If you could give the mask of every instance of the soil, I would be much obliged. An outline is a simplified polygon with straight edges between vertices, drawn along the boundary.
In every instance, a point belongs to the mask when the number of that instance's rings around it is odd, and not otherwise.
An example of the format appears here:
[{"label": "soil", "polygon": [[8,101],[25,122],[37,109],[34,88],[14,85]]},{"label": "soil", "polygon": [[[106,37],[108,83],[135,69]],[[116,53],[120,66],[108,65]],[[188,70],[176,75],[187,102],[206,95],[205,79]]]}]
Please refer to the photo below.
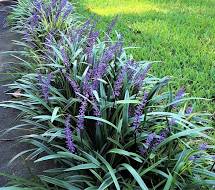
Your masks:
[{"label": "soil", "polygon": [[[16,155],[24,149],[24,147],[17,143],[16,139],[20,132],[16,131],[8,134],[4,134],[5,130],[6,130],[18,123],[17,117],[19,113],[15,110],[11,109],[7,109],[0,107],[0,173],[5,173],[20,176],[25,176],[29,173],[25,162],[19,159],[13,162],[12,164],[8,165],[8,162]],[[6,18],[10,11],[10,6],[15,2],[9,1],[0,1],[0,102],[11,99],[11,97],[6,94],[7,89],[4,85],[12,82],[14,78],[13,79],[13,75],[9,74],[11,70],[13,63],[17,61],[12,55],[12,53],[3,53],[9,51],[15,51],[19,48],[13,43],[13,40],[19,40],[19,35],[16,33],[11,31],[8,26]],[[2,187],[8,180],[4,177],[0,176],[0,187]]]}]

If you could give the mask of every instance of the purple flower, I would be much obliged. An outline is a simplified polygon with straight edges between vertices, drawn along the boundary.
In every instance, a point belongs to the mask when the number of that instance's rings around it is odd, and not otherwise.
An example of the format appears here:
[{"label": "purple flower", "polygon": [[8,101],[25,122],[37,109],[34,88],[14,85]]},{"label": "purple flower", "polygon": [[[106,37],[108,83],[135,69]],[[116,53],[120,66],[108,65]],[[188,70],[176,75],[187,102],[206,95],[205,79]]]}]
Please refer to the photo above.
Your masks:
[{"label": "purple flower", "polygon": [[194,161],[198,158],[194,155],[192,156],[190,156],[189,159],[190,161]]},{"label": "purple flower", "polygon": [[150,133],[147,138],[145,143],[147,147],[146,148],[142,147],[143,148],[139,149],[142,155],[144,155],[147,151],[147,150],[151,149],[152,150],[162,142],[165,140],[169,133],[169,129],[165,129],[159,134],[161,135],[157,136],[156,133]]},{"label": "purple flower", "polygon": [[118,20],[118,16],[116,16],[111,22],[108,26],[108,27],[106,32],[108,36],[109,35],[113,29],[116,24],[117,20]]},{"label": "purple flower", "polygon": [[185,111],[185,113],[189,115],[190,114],[191,114],[193,110],[192,106],[189,106]]},{"label": "purple flower", "polygon": [[93,93],[91,78],[92,73],[92,69],[88,69],[82,83],[82,93],[83,93],[85,97],[89,98],[89,96],[93,96],[93,95],[92,91]]},{"label": "purple flower", "polygon": [[79,86],[76,82],[75,80],[71,79],[69,75],[67,74],[65,74],[65,77],[66,79],[69,83],[71,87],[72,87],[75,94],[80,94],[80,90]]},{"label": "purple flower", "polygon": [[[101,114],[101,113],[97,104],[97,101],[94,96],[92,92],[93,92],[92,85],[90,79],[92,74],[92,70],[90,68],[87,73],[83,83],[83,94],[93,102],[93,115],[96,116],[100,116]],[[97,122],[98,126],[100,122]]]},{"label": "purple flower", "polygon": [[50,50],[50,48],[54,40],[54,35],[53,37],[52,32],[49,32],[45,39],[45,44],[46,48]]},{"label": "purple flower", "polygon": [[151,146],[153,141],[155,140],[156,136],[156,134],[154,133],[150,133],[147,138],[146,140],[146,144],[149,148]]},{"label": "purple flower", "polygon": [[[185,95],[185,91],[184,87],[181,87],[176,94],[174,101],[178,101]],[[171,107],[175,108],[176,108],[176,107],[178,103],[175,103],[171,105],[173,106]]]},{"label": "purple flower", "polygon": [[133,78],[135,73],[135,68],[136,70],[137,64],[133,61],[135,60],[131,60],[128,66],[127,74],[129,82],[130,80],[131,82]]},{"label": "purple flower", "polygon": [[163,130],[162,129],[161,133],[160,133],[156,143],[158,145],[166,139],[169,133],[169,129],[167,128]]},{"label": "purple flower", "polygon": [[61,54],[63,59],[63,63],[64,63],[67,69],[68,70],[69,70],[69,66],[70,66],[68,57],[66,52],[64,48],[61,48]]},{"label": "purple flower", "polygon": [[135,85],[139,87],[137,88],[141,88],[144,80],[148,72],[151,67],[151,64],[149,64],[144,68],[143,72],[141,69],[140,71],[137,75],[134,80],[135,80]]},{"label": "purple flower", "polygon": [[71,127],[70,129],[71,123],[70,125],[71,117],[72,116],[68,115],[65,121],[65,134],[67,147],[70,152],[74,153],[76,149],[76,147],[73,141]]},{"label": "purple flower", "polygon": [[51,0],[50,4],[47,11],[46,16],[49,17],[54,10],[54,8],[58,6],[58,1],[60,0]]},{"label": "purple flower", "polygon": [[[93,105],[93,115],[97,117],[101,116],[101,112],[99,108],[99,105],[98,105],[96,100],[94,96],[92,94],[91,99],[91,100],[93,103],[92,107]],[[100,126],[101,124],[100,120],[99,122],[98,120],[96,123],[97,126]]]},{"label": "purple flower", "polygon": [[172,126],[176,125],[176,120],[173,118],[172,117],[169,121],[169,125]]},{"label": "purple flower", "polygon": [[215,159],[215,155],[211,155],[211,157],[214,161]]},{"label": "purple flower", "polygon": [[133,121],[133,126],[132,126],[136,133],[139,128],[141,124],[141,116],[144,108],[147,102],[148,93],[146,92],[145,91],[143,99],[139,105],[137,107],[135,111],[134,122]]},{"label": "purple flower", "polygon": [[87,42],[87,46],[86,50],[88,62],[89,64],[93,64],[93,51],[92,53],[93,47],[99,35],[99,33],[100,32],[96,31],[95,32],[91,30],[89,34],[89,36]]},{"label": "purple flower", "polygon": [[99,115],[100,117],[101,113],[98,106],[97,105],[95,99],[94,101],[93,108],[94,112],[93,110],[93,115],[98,117]]},{"label": "purple flower", "polygon": [[154,145],[153,144],[156,139],[156,134],[155,133],[151,133],[149,134],[148,135],[146,141],[146,143],[145,143],[147,147],[146,148],[144,147],[140,147],[139,150],[142,156],[144,156],[148,149],[151,149]]},{"label": "purple flower", "polygon": [[67,18],[69,14],[73,11],[73,9],[72,5],[69,4],[67,7],[67,8],[63,15],[63,19]]},{"label": "purple flower", "polygon": [[146,148],[142,146],[143,147],[139,147],[139,151],[142,156],[144,156],[147,151],[147,149]]},{"label": "purple flower", "polygon": [[93,89],[95,89],[95,91],[98,87],[98,83],[99,85],[98,79],[103,77],[103,75],[107,72],[108,64],[114,57],[118,50],[119,50],[120,46],[121,45],[117,43],[111,46],[107,49],[105,51],[102,56],[100,61],[97,67],[98,68],[94,68],[94,78],[95,80],[93,85]]},{"label": "purple flower", "polygon": [[57,22],[60,16],[61,12],[62,11],[58,11],[55,16],[55,24]]},{"label": "purple flower", "polygon": [[30,26],[33,31],[37,25],[39,21],[39,17],[37,13],[36,12],[31,16],[30,21]]},{"label": "purple flower", "polygon": [[66,5],[68,1],[66,0],[61,0],[61,2],[59,6],[59,8],[56,13],[55,18],[55,24],[57,22],[59,18],[62,13],[62,11]]},{"label": "purple flower", "polygon": [[[92,70],[90,68],[87,73],[83,82],[83,94],[84,94],[86,98],[90,98],[90,100],[94,103],[92,104],[93,108],[93,115],[98,117],[99,115],[100,117],[101,113],[97,104],[97,102],[92,92],[93,92],[92,85],[90,79],[92,74]],[[98,121],[96,122],[98,126],[99,125],[102,124]]]},{"label": "purple flower", "polygon": [[35,0],[34,0],[34,4],[38,12],[39,10],[39,12],[42,11],[42,9],[43,3],[41,1]]},{"label": "purple flower", "polygon": [[120,92],[123,85],[123,81],[125,76],[127,72],[128,67],[131,62],[131,60],[129,60],[123,67],[121,72],[118,76],[118,77],[114,86],[114,96],[116,97],[120,96]]},{"label": "purple flower", "polygon": [[68,1],[69,0],[61,0],[60,7],[59,5],[59,10],[63,10],[63,8],[67,5]]},{"label": "purple flower", "polygon": [[90,24],[90,19],[89,19],[82,25],[84,26],[81,26],[77,31],[76,29],[76,34],[77,40],[79,40],[81,36],[82,36],[84,32],[88,27]]},{"label": "purple flower", "polygon": [[41,86],[43,95],[46,102],[47,100],[48,102],[49,96],[49,90],[51,85],[51,81],[52,75],[50,72],[46,78],[44,77],[39,73],[38,76],[39,85]]},{"label": "purple flower", "polygon": [[58,2],[60,0],[51,0],[51,7],[54,8]]},{"label": "purple flower", "polygon": [[81,101],[81,106],[80,106],[78,118],[77,125],[77,130],[79,134],[80,132],[84,127],[84,118],[88,103],[86,97],[87,98],[89,98],[90,94],[92,97],[92,90],[90,82],[91,70],[87,70],[89,71],[87,72],[83,81],[83,85],[82,87],[83,93],[86,98],[81,97],[82,103]]},{"label": "purple flower", "polygon": [[207,143],[203,143],[199,145],[199,150],[205,151],[206,149],[207,151],[208,145]]},{"label": "purple flower", "polygon": [[81,131],[82,129],[83,131],[84,125],[84,118],[87,106],[87,101],[88,100],[84,99],[81,104],[79,111],[78,119],[77,124],[77,132],[80,133]]},{"label": "purple flower", "polygon": [[24,35],[23,33],[24,37],[24,40],[27,42],[32,42],[32,40],[31,36],[28,31],[24,31]]}]

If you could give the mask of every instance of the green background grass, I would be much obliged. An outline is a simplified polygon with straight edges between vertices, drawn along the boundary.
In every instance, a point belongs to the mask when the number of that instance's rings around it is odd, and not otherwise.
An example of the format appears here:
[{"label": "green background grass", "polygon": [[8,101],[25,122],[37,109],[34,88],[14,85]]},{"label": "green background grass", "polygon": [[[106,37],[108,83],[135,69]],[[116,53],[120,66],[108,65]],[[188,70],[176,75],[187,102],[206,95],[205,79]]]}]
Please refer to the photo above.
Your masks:
[{"label": "green background grass", "polygon": [[[163,61],[153,66],[153,73],[160,77],[167,75],[172,76],[176,86],[185,86],[187,92],[194,96],[209,98],[215,97],[215,66],[214,68],[215,59],[215,0],[150,0],[79,0],[76,6],[78,11],[81,15],[88,16],[94,14],[99,18],[98,27],[104,30],[109,22],[118,14],[119,18],[115,28],[118,32],[122,33],[124,37],[125,45],[139,47],[141,48],[129,50],[133,55],[136,60]],[[212,101],[208,102],[201,102],[201,109],[206,110],[213,111],[214,106]]]}]

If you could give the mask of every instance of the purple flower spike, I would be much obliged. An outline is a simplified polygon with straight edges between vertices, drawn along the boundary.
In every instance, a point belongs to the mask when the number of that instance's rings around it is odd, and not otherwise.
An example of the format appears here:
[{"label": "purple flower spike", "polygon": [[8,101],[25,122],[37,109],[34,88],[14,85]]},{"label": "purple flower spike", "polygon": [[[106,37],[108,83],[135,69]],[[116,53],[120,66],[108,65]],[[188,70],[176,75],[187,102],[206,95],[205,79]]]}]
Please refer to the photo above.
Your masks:
[{"label": "purple flower spike", "polygon": [[63,15],[63,19],[65,19],[70,15],[68,14],[72,14],[70,13],[74,10],[73,9],[72,5],[68,5],[67,9],[66,10]]},{"label": "purple flower spike", "polygon": [[107,31],[106,30],[107,35],[109,35],[113,29],[117,22],[118,18],[118,16],[116,16],[108,26]]},{"label": "purple flower spike", "polygon": [[42,9],[43,4],[40,0],[38,1],[39,0],[34,0],[34,4],[36,8],[39,12],[43,10]]},{"label": "purple flower spike", "polygon": [[45,45],[48,50],[52,49],[51,48],[51,44],[52,45],[54,41],[54,37],[51,32],[49,33],[48,34],[45,39]]},{"label": "purple flower spike", "polygon": [[154,139],[155,139],[156,135],[155,133],[150,133],[147,138],[146,141],[147,146],[150,146]]},{"label": "purple flower spike", "polygon": [[60,16],[61,12],[62,11],[58,11],[55,16],[55,22],[56,24]]},{"label": "purple flower spike", "polygon": [[72,116],[68,115],[65,121],[65,134],[67,147],[70,152],[74,153],[76,149],[76,147],[73,141],[71,127],[70,129],[71,123],[70,125],[71,117]]},{"label": "purple flower spike", "polygon": [[[185,88],[183,87],[181,87],[176,94],[174,101],[179,101],[185,94]],[[173,108],[177,108],[176,107],[178,103],[176,103],[172,105]]]},{"label": "purple flower spike", "polygon": [[141,70],[137,75],[135,78],[135,85],[139,87],[137,88],[141,88],[144,80],[147,74],[151,67],[151,63],[150,65],[149,63],[143,71]]},{"label": "purple flower spike", "polygon": [[186,109],[185,113],[189,115],[191,114],[193,110],[192,106],[190,106]]},{"label": "purple flower spike", "polygon": [[67,5],[68,1],[69,0],[61,0],[60,6],[59,9],[62,10],[63,10],[63,8]]},{"label": "purple flower spike", "polygon": [[173,118],[172,117],[169,121],[169,125],[172,126],[176,125],[176,120]]},{"label": "purple flower spike", "polygon": [[89,36],[87,41],[87,45],[88,47],[86,49],[87,57],[89,64],[93,64],[93,51],[92,53],[93,47],[99,35],[99,32],[97,31],[93,32],[95,31],[90,31]]},{"label": "purple flower spike", "polygon": [[128,69],[129,64],[130,66],[131,60],[129,60],[123,67],[121,72],[118,76],[118,77],[114,86],[114,96],[116,97],[120,96],[120,92],[123,85],[123,81]]},{"label": "purple flower spike", "polygon": [[30,34],[26,31],[24,33],[24,40],[27,42],[32,42],[32,39]]},{"label": "purple flower spike", "polygon": [[84,118],[87,106],[87,100],[85,99],[81,104],[79,111],[78,119],[77,124],[77,131],[80,135],[81,130],[83,130],[84,126]]},{"label": "purple flower spike", "polygon": [[160,133],[156,143],[158,145],[166,139],[169,133],[169,129],[167,128],[161,131],[163,132]]},{"label": "purple flower spike", "polygon": [[52,0],[51,3],[51,7],[54,8],[58,2],[60,0]]},{"label": "purple flower spike", "polygon": [[47,9],[46,13],[47,19],[50,15],[51,17],[51,14],[55,11],[53,10],[57,7],[58,3],[59,0],[51,0],[51,1],[48,8]]},{"label": "purple flower spike", "polygon": [[194,156],[190,156],[189,159],[190,161],[194,161],[198,158],[197,157],[193,155]]},{"label": "purple flower spike", "polygon": [[98,117],[99,115],[100,117],[101,113],[97,105],[96,106],[96,101],[94,101],[93,108],[94,112],[93,110],[93,115]]},{"label": "purple flower spike", "polygon": [[85,30],[86,29],[87,29],[90,24],[90,19],[89,19],[82,25],[84,26],[82,26],[77,30],[76,31],[76,35],[78,41],[83,34]]},{"label": "purple flower spike", "polygon": [[150,150],[152,150],[162,142],[166,139],[169,133],[169,129],[166,129],[162,131],[158,137],[157,137],[156,133],[150,133],[147,138],[145,143],[147,147],[145,148],[141,147],[143,148],[139,149],[142,155],[144,155],[147,151],[148,150],[152,149]]},{"label": "purple flower spike", "polygon": [[[95,100],[94,96],[91,97],[93,104],[93,115],[97,117],[100,117],[101,116],[101,112],[99,108],[99,104],[98,106],[96,99]],[[101,124],[101,122],[97,121],[96,124],[98,126],[102,125]]]},{"label": "purple flower spike", "polygon": [[94,68],[94,72],[92,73],[96,73],[94,75],[95,82],[94,80],[93,89],[95,89],[95,91],[98,87],[99,83],[97,79],[102,78],[105,74],[107,71],[108,67],[108,63],[114,58],[120,47],[120,45],[121,44],[117,43],[111,46],[106,50],[105,51],[102,56],[97,68]]},{"label": "purple flower spike", "polygon": [[46,102],[48,101],[49,97],[49,92],[51,84],[51,81],[52,75],[50,72],[47,77],[48,78],[44,78],[39,72],[38,77],[40,87],[41,85],[43,95]]},{"label": "purple flower spike", "polygon": [[139,151],[142,156],[144,156],[146,154],[147,150],[145,147],[139,147]]},{"label": "purple flower spike", "polygon": [[93,92],[90,80],[91,76],[91,71],[92,73],[91,69],[89,70],[88,71],[84,79],[82,89],[83,93],[85,97],[89,98],[89,96],[93,96],[92,90]]},{"label": "purple flower spike", "polygon": [[73,81],[68,74],[65,74],[65,77],[66,79],[69,83],[71,87],[72,87],[75,94],[80,94],[80,90],[79,86],[74,79]]},{"label": "purple flower spike", "polygon": [[141,124],[141,116],[144,108],[147,102],[148,93],[146,92],[145,91],[144,96],[142,102],[138,105],[136,111],[135,109],[135,114],[134,119],[133,126],[132,126],[136,133],[139,128]]},{"label": "purple flower spike", "polygon": [[28,45],[32,48],[35,48],[36,46],[36,44],[34,42],[32,37],[32,33],[31,32],[33,31],[25,30],[23,34],[23,39],[26,43]]},{"label": "purple flower spike", "polygon": [[37,13],[35,12],[30,19],[30,24],[31,30],[34,30],[36,26],[37,26],[39,21],[39,17]]},{"label": "purple flower spike", "polygon": [[199,145],[199,150],[205,151],[206,149],[207,151],[208,145],[207,143],[203,143]]},{"label": "purple flower spike", "polygon": [[69,0],[61,0],[61,4],[60,2],[59,8],[56,13],[55,18],[55,24],[57,22],[59,18],[62,13],[62,12],[68,1]]}]

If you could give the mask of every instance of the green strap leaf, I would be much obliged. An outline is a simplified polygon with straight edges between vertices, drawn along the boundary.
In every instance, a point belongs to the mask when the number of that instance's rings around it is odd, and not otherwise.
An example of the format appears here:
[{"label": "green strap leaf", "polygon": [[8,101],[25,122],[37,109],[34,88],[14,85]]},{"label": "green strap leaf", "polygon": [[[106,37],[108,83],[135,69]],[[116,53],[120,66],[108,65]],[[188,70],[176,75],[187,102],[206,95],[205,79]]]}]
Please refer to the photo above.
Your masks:
[{"label": "green strap leaf", "polygon": [[104,119],[98,117],[90,116],[86,116],[83,118],[88,119],[99,121],[107,124],[111,126],[117,130],[119,128],[115,127],[117,126],[112,123]]},{"label": "green strap leaf", "polygon": [[113,182],[112,178],[110,177],[106,179],[105,179],[101,185],[99,186],[98,190],[106,190]]},{"label": "green strap leaf", "polygon": [[56,178],[52,178],[47,176],[41,175],[39,176],[42,181],[45,181],[49,183],[63,188],[75,190],[80,190],[80,188],[78,188],[70,184],[70,183],[63,180],[60,180]]},{"label": "green strap leaf", "polygon": [[52,113],[51,120],[52,124],[54,120],[60,116],[58,115],[57,117],[58,110],[59,112],[60,107],[55,107]]},{"label": "green strap leaf", "polygon": [[98,157],[104,164],[108,170],[112,178],[114,183],[117,190],[120,190],[120,187],[118,181],[116,177],[115,172],[113,168],[111,166],[101,155],[96,152],[94,152]]},{"label": "green strap leaf", "polygon": [[134,168],[128,164],[125,163],[121,165],[126,168],[131,174],[137,182],[142,190],[149,190],[144,182],[140,176]]},{"label": "green strap leaf", "polygon": [[72,171],[77,170],[92,169],[98,168],[100,167],[92,163],[87,163],[89,164],[82,164],[69,168],[63,171]]},{"label": "green strap leaf", "polygon": [[200,132],[205,131],[213,128],[209,127],[200,127],[202,128],[189,129],[175,134],[169,137],[157,146],[156,149],[158,149],[162,146],[175,139],[186,136],[190,136],[196,134],[200,134]]},{"label": "green strap leaf", "polygon": [[142,163],[142,157],[137,154],[132,152],[128,152],[128,151],[116,148],[115,149],[111,149],[108,153],[112,153],[119,154],[120,155],[129,157],[138,162]]},{"label": "green strap leaf", "polygon": [[163,190],[170,190],[173,182],[173,177],[169,172],[169,176],[167,181],[165,185]]}]

